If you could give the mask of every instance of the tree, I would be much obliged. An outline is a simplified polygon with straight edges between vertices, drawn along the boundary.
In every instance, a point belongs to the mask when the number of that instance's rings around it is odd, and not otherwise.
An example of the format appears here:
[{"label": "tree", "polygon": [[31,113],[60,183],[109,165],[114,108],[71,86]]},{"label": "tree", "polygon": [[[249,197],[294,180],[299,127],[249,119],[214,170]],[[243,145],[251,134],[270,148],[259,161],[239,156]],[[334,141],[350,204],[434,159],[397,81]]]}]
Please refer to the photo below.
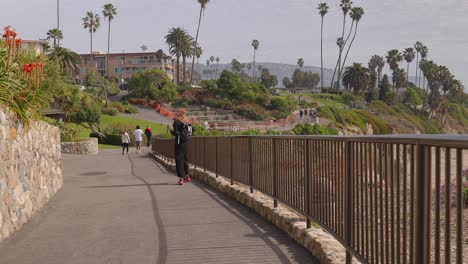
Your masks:
[{"label": "tree", "polygon": [[63,35],[61,30],[57,28],[56,28],[49,30],[47,33],[47,40],[53,39],[53,46],[55,49],[58,45],[58,42],[63,39]]},{"label": "tree", "polygon": [[[424,46],[424,44],[421,48],[420,55],[421,53],[421,61],[424,60],[426,60],[428,55],[428,50],[427,46]],[[423,80],[423,87],[421,88],[425,89],[425,81],[426,77],[424,75]],[[421,74],[422,70],[420,68],[420,73],[419,78],[420,80],[421,78]],[[419,84],[419,86],[421,82],[419,79]]]},{"label": "tree", "polygon": [[339,68],[341,63],[341,52],[343,48],[344,44],[344,42],[343,38],[338,38],[336,42],[337,47],[338,45],[339,51],[339,58],[335,67],[335,69],[332,77],[332,81],[330,87],[335,87],[336,85],[337,89],[341,88],[339,86],[339,81],[335,86],[334,79],[335,81],[335,76],[337,69],[340,70]]},{"label": "tree", "polygon": [[294,88],[294,85],[288,77],[284,77],[282,81],[282,85],[283,84],[285,88]]},{"label": "tree", "polygon": [[255,72],[256,56],[256,51],[258,50],[259,46],[259,41],[257,40],[253,40],[251,45],[254,49],[254,53],[253,68],[252,78],[255,82],[256,77],[255,79]]},{"label": "tree", "polygon": [[193,39],[194,38],[187,34],[186,34],[183,39],[183,40],[181,48],[181,54],[183,61],[183,83],[185,83],[187,79],[186,78],[186,59],[191,57],[194,56],[194,51],[195,43]]},{"label": "tree", "polygon": [[244,65],[237,60],[238,59],[233,59],[231,63],[232,69],[234,72],[239,74],[243,71]]},{"label": "tree", "polygon": [[403,57],[407,63],[407,82],[409,82],[409,65],[414,59],[416,55],[415,52],[416,51],[412,48],[406,48],[403,53]]},{"label": "tree", "polygon": [[215,59],[217,64],[216,70],[216,74],[218,74],[219,69],[219,65],[220,59],[219,57],[215,57],[217,58]]},{"label": "tree", "polygon": [[75,111],[69,114],[70,121],[71,121],[91,130],[93,134],[100,131],[99,125],[101,116],[101,106],[94,100],[88,94],[84,93],[79,100],[79,107],[76,108]]},{"label": "tree", "polygon": [[[399,67],[399,61],[400,63],[403,59],[402,55],[401,54],[398,50],[394,49],[389,51],[386,57],[386,58],[391,70],[393,71],[393,74],[396,74],[395,73]],[[393,82],[393,86],[395,86],[395,82]]]},{"label": "tree", "polygon": [[418,89],[420,88],[412,87],[408,87],[405,92],[403,100],[403,103],[413,110],[418,106],[422,104],[423,103],[422,94],[422,90]]},{"label": "tree", "polygon": [[100,18],[99,14],[94,14],[93,12],[89,11],[88,10],[86,17],[82,18],[83,25],[84,29],[88,29],[88,30],[90,34],[90,52],[91,60],[89,61],[93,62],[93,35],[100,27]]},{"label": "tree", "polygon": [[324,17],[328,12],[329,7],[328,7],[327,3],[320,3],[317,9],[319,10],[319,14],[321,15],[321,77],[321,89],[323,90],[324,87],[323,82],[324,77],[323,76],[323,29]]},{"label": "tree", "polygon": [[270,70],[267,68],[262,68],[261,73],[259,78],[260,84],[264,85],[265,87],[270,88],[274,87],[278,85],[278,80],[276,75],[274,75],[270,74]]},{"label": "tree", "polygon": [[346,86],[353,88],[353,90],[356,95],[360,94],[361,91],[367,90],[367,87],[370,80],[370,73],[369,69],[362,66],[362,64],[358,63],[353,63],[353,65],[351,66],[346,67],[343,73],[343,84]]},{"label": "tree", "polygon": [[297,64],[300,70],[302,70],[303,66],[304,66],[304,62],[303,58],[299,58],[297,62]]},{"label": "tree", "polygon": [[320,75],[316,73],[314,73],[310,71],[302,71],[298,69],[296,69],[296,70],[293,74],[293,86],[297,88],[313,88],[317,86],[320,82]]},{"label": "tree", "polygon": [[[215,58],[216,57],[212,56],[210,58],[210,64],[213,65],[215,60]],[[215,70],[212,70],[211,75],[212,73],[212,79],[213,77],[213,72],[215,72]]]},{"label": "tree", "polygon": [[365,98],[367,103],[378,99],[378,92],[376,84],[377,84],[377,75],[375,72],[371,72],[370,76],[370,80],[367,92]]},{"label": "tree", "polygon": [[186,43],[188,34],[185,29],[181,28],[182,27],[178,27],[176,28],[172,28],[167,32],[169,33],[165,36],[166,42],[166,43],[169,47],[169,50],[170,54],[176,57],[176,64],[177,62],[176,69],[177,73],[176,74],[176,83],[179,84],[180,80],[180,59],[182,55],[182,51]]},{"label": "tree", "polygon": [[388,75],[384,74],[381,82],[379,86],[379,100],[385,101],[386,98],[388,93],[390,93],[390,86],[391,88],[389,81]]},{"label": "tree", "polygon": [[369,69],[373,72],[375,72],[377,77],[376,80],[376,86],[378,87],[381,79],[381,75],[383,68],[385,65],[385,61],[383,57],[377,55],[373,55],[375,56],[372,56],[368,64]]},{"label": "tree", "polygon": [[109,96],[113,96],[119,93],[121,91],[120,90],[116,82],[111,81],[104,77],[96,71],[94,70],[90,70],[87,75],[86,78],[86,83],[88,87],[89,88],[93,91],[94,91],[97,96],[100,100],[104,100],[106,107],[108,104],[108,98]]},{"label": "tree", "polygon": [[423,45],[423,43],[419,41],[417,41],[414,46],[414,48],[416,52],[416,80],[415,84],[418,88],[419,87],[418,80],[419,62],[419,55],[422,49]]},{"label": "tree", "polygon": [[[200,29],[202,17],[202,15],[207,6],[210,1],[211,0],[197,0],[200,5],[200,11],[198,23],[197,31],[195,39],[195,46],[199,46],[198,43],[198,41]],[[192,83],[193,79],[193,75],[195,60],[195,55],[193,58],[190,76],[190,84],[194,84]]]},{"label": "tree", "polygon": [[398,68],[393,72],[392,77],[392,78],[395,88],[398,90],[404,86],[405,86],[406,80],[406,74],[403,68]]},{"label": "tree", "polygon": [[50,51],[52,52],[47,54],[47,58],[50,60],[54,60],[58,62],[61,68],[67,75],[70,78],[78,74],[79,74],[79,66],[78,66],[81,62],[81,57],[76,53],[68,49],[61,47],[57,47]]},{"label": "tree", "polygon": [[106,70],[108,77],[109,75],[109,58],[110,48],[111,28],[111,22],[115,17],[117,15],[117,11],[116,7],[112,6],[114,5],[110,3],[104,5],[102,13],[105,19],[106,18],[107,18],[108,24],[108,40],[107,47],[106,66]]},{"label": "tree", "polygon": [[346,20],[347,15],[351,9],[352,7],[352,1],[350,0],[341,0],[340,6],[342,10],[343,14],[343,25],[341,38],[338,38],[337,43],[337,44],[339,48],[339,54],[337,64],[335,68],[335,71],[332,78],[332,83],[331,87],[333,87],[333,84],[336,71],[338,68],[338,81],[337,79],[338,84],[338,88],[340,88],[340,84],[341,70],[342,72],[341,66],[342,58],[342,54],[344,47],[345,42],[344,39]]},{"label": "tree", "polygon": [[139,48],[144,52],[146,52],[148,49],[149,48],[145,45],[143,45]]},{"label": "tree", "polygon": [[[194,50],[194,54],[197,60],[197,71],[199,67],[199,60],[203,53],[203,49],[197,44],[195,42]],[[192,75],[191,78],[192,80]]]},{"label": "tree", "polygon": [[351,48],[355,40],[357,33],[359,23],[361,19],[364,14],[364,12],[363,8],[359,7],[355,7],[353,8],[352,9],[350,15],[355,25],[355,29],[353,37],[350,44],[349,43],[348,49],[345,56],[343,63],[341,67],[343,69],[346,64],[346,61],[349,54]]},{"label": "tree", "polygon": [[169,79],[168,75],[164,71],[157,69],[148,70],[135,73],[128,81],[128,87],[130,95],[134,97],[143,98],[147,98],[156,100],[160,100],[162,102],[172,102],[175,100],[177,92],[176,87],[173,82]]}]

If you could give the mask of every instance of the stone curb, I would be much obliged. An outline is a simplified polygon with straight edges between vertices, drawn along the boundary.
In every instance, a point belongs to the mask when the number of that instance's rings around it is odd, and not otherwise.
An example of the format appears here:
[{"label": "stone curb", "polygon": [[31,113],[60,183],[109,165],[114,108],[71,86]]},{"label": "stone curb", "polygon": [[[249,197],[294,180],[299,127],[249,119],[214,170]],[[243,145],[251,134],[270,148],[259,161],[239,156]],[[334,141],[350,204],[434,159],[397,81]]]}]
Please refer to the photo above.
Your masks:
[{"label": "stone curb", "polygon": [[[306,222],[303,216],[289,208],[281,204],[275,209],[272,198],[257,191],[251,194],[249,187],[240,184],[230,185],[230,182],[222,177],[216,178],[215,174],[209,172],[205,172],[201,169],[195,168],[190,168],[190,175],[195,179],[213,188],[226,194],[251,209],[264,218],[288,234],[294,240],[308,250],[323,264],[331,264],[346,263],[346,252],[344,247],[331,235],[322,229],[313,225],[311,229],[306,229]],[[175,165],[165,158],[156,154],[152,154],[153,158],[175,172]]]},{"label": "stone curb", "polygon": [[61,143],[61,147],[62,153],[67,154],[88,155],[94,155],[98,154],[98,139],[96,138],[89,138],[79,142],[63,142]]}]

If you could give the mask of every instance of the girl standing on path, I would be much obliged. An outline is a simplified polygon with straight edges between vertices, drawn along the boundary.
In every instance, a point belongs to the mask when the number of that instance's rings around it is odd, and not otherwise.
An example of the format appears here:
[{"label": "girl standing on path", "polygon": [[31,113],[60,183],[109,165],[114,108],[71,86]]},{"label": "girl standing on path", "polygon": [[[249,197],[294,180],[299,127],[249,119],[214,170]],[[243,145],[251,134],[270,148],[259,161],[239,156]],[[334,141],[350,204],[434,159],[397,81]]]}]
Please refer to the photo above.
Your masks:
[{"label": "girl standing on path", "polygon": [[137,124],[136,129],[134,132],[136,146],[137,150],[137,154],[139,154],[141,150],[141,145],[143,140],[143,136],[144,132],[141,129],[139,125],[138,126]]},{"label": "girl standing on path", "polygon": [[186,112],[183,110],[181,110],[178,117],[174,121],[172,129],[169,129],[172,135],[175,136],[175,152],[176,168],[177,174],[179,178],[178,184],[183,186],[184,182],[191,182],[191,179],[189,175],[189,168],[187,154],[187,150],[191,135],[193,131],[192,126],[186,122]]}]

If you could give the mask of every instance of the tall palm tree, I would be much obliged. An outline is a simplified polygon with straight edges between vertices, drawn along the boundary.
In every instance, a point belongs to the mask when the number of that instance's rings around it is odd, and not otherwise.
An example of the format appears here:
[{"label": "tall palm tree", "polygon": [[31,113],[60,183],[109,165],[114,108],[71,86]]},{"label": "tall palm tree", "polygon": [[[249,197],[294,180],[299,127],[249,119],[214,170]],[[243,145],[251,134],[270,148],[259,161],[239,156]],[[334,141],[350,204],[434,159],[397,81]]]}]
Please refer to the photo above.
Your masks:
[{"label": "tall palm tree", "polygon": [[216,75],[218,75],[219,70],[219,66],[220,58],[219,57],[215,57],[217,58],[215,59],[217,64],[216,71]]},{"label": "tall palm tree", "polygon": [[407,82],[409,82],[409,65],[414,59],[416,55],[415,51],[412,47],[405,49],[403,52],[403,57],[407,63]]},{"label": "tall palm tree", "polygon": [[117,14],[117,10],[115,6],[114,6],[110,3],[104,5],[102,13],[105,19],[106,17],[108,21],[108,37],[106,61],[106,70],[108,77],[109,75],[109,58],[110,48],[111,28],[111,22],[115,17]]},{"label": "tall palm tree", "polygon": [[256,56],[256,51],[258,50],[259,46],[259,41],[257,40],[253,40],[251,45],[254,49],[254,53],[253,66],[252,78],[254,81],[254,83],[256,79],[255,76],[255,72]]},{"label": "tall palm tree", "polygon": [[303,58],[299,58],[297,62],[297,64],[300,70],[302,70],[302,69],[304,65],[304,59]]},{"label": "tall palm tree", "polygon": [[195,47],[194,45],[194,54],[197,60],[197,71],[199,67],[199,60],[203,53],[203,50],[198,44],[194,43]]},{"label": "tall palm tree", "polygon": [[377,75],[376,81],[377,81],[376,87],[379,87],[379,84],[381,80],[381,76],[383,68],[385,65],[385,61],[383,57],[377,55],[373,55],[375,56],[372,56],[369,62],[369,69]]},{"label": "tall palm tree", "polygon": [[[337,46],[339,46],[339,54],[337,64],[337,66],[335,67],[335,71],[332,78],[332,88],[333,86],[334,79],[335,77],[336,69],[338,69],[338,76],[341,77],[341,73],[342,69],[341,68],[342,54],[344,47],[344,36],[345,32],[346,20],[347,15],[351,9],[353,4],[351,0],[341,0],[340,6],[342,10],[343,14],[343,25],[341,38],[342,44]],[[337,81],[338,83],[338,88],[340,88],[340,79],[339,77]]]},{"label": "tall palm tree", "polygon": [[327,3],[320,3],[318,6],[319,13],[321,16],[321,89],[325,88],[324,87],[323,82],[324,77],[323,79],[323,31],[324,17],[328,12],[329,7],[328,7]]},{"label": "tall palm tree", "polygon": [[166,42],[166,43],[169,47],[169,51],[172,55],[176,57],[176,64],[177,62],[176,69],[177,73],[176,74],[176,84],[179,84],[180,78],[180,59],[182,55],[182,50],[186,40],[188,34],[185,29],[181,28],[182,27],[178,27],[176,28],[172,28],[167,32],[169,33],[165,36]]},{"label": "tall palm tree", "polygon": [[95,14],[91,11],[88,11],[86,17],[82,18],[83,25],[84,29],[88,29],[88,30],[90,34],[90,43],[91,43],[90,48],[90,52],[91,60],[89,61],[93,62],[93,35],[101,25],[100,21],[100,17],[99,14]]},{"label": "tall palm tree", "polygon": [[[215,58],[216,57],[212,56],[210,58],[210,64],[213,65],[215,60]],[[212,80],[213,78],[213,73],[215,73],[215,70],[212,70],[211,74],[212,74],[211,78],[212,76]]]},{"label": "tall palm tree", "polygon": [[[338,68],[341,61],[340,54],[339,57],[339,58],[335,67],[331,83],[330,87],[335,87],[334,82],[336,73]],[[338,38],[336,42],[336,46],[337,45],[339,50],[339,55],[340,53],[344,46],[344,42],[343,38]],[[337,90],[338,89],[340,88],[338,84]]]},{"label": "tall palm tree", "polygon": [[53,39],[54,44],[53,46],[55,49],[58,45],[59,41],[63,39],[63,35],[61,30],[57,28],[53,28],[55,29],[50,29],[47,33],[47,40]]},{"label": "tall palm tree", "polygon": [[405,79],[406,75],[405,70],[402,68],[398,68],[393,72],[392,77],[392,79],[396,89],[398,90],[402,87],[404,86],[406,78]]},{"label": "tall palm tree", "polygon": [[418,88],[419,86],[418,81],[419,63],[419,55],[423,46],[423,43],[419,41],[417,41],[414,46],[414,48],[416,52],[416,80],[415,84]]},{"label": "tall palm tree", "polygon": [[146,52],[148,49],[149,48],[145,45],[143,45],[139,48],[144,52]]},{"label": "tall palm tree", "polygon": [[355,29],[353,37],[350,44],[349,44],[343,63],[341,67],[344,68],[345,64],[351,48],[355,40],[357,33],[359,23],[361,19],[364,14],[364,9],[360,7],[353,7],[350,14],[354,25],[355,23]]},{"label": "tall palm tree", "polygon": [[[200,27],[203,13],[206,8],[206,7],[210,1],[211,0],[197,0],[200,5],[200,11],[198,24],[197,31],[195,39],[195,43],[198,47],[198,42]],[[195,57],[193,57],[192,65],[191,69],[190,80],[190,84],[192,84],[194,67],[195,59]]]},{"label": "tall palm tree", "polygon": [[194,47],[193,43],[194,43],[193,37],[189,36],[191,35],[186,34],[184,37],[182,44],[181,51],[181,53],[183,61],[183,83],[187,82],[186,81],[186,59],[189,58],[193,57],[194,53]]},{"label": "tall palm tree", "polygon": [[[429,52],[427,46],[423,45],[421,48],[420,55],[421,53],[421,61],[423,60],[427,60],[428,52]],[[424,75],[423,74],[423,77],[420,70],[420,74],[419,77],[421,80],[421,76],[424,78],[422,78],[423,80],[423,84],[422,88],[425,89],[426,89],[425,86],[425,81],[426,79]],[[419,82],[420,83],[422,81],[419,81]]]},{"label": "tall palm tree", "polygon": [[56,4],[57,10],[57,29],[60,29],[60,0],[57,0],[57,6]]},{"label": "tall palm tree", "polygon": [[[398,50],[394,49],[389,51],[386,57],[386,58],[391,70],[392,70],[393,74],[397,73],[396,72],[399,68],[399,61],[400,63],[403,59],[402,55]],[[395,87],[395,81],[394,79],[393,84]]]},{"label": "tall palm tree", "polygon": [[61,68],[64,72],[68,74],[68,76],[72,78],[73,77],[79,73],[79,66],[78,66],[81,62],[81,57],[76,53],[68,49],[61,47],[55,47],[51,52],[47,54],[47,58],[50,60],[54,60],[58,62]]},{"label": "tall palm tree", "polygon": [[353,65],[351,66],[346,67],[343,73],[343,84],[348,87],[353,89],[353,90],[356,95],[363,91],[367,90],[370,78],[370,73],[369,69],[362,66],[362,64],[358,63],[353,63]]}]

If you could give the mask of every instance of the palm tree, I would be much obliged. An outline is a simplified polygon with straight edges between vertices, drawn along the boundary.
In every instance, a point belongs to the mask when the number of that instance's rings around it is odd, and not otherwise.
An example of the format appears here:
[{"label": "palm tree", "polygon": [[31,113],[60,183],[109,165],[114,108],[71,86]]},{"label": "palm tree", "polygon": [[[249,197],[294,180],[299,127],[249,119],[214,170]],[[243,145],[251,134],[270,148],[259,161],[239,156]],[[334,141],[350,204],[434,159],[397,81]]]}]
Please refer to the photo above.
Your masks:
[{"label": "palm tree", "polygon": [[364,14],[364,12],[363,8],[359,7],[356,7],[352,8],[350,15],[354,24],[355,24],[355,29],[353,37],[350,44],[349,44],[343,63],[341,67],[344,68],[348,56],[351,48],[353,44],[356,37],[358,28],[359,22]]},{"label": "palm tree", "polygon": [[[399,67],[399,61],[400,63],[403,59],[402,55],[401,54],[398,50],[394,49],[389,51],[386,57],[387,61],[388,65],[389,63],[390,68],[393,72],[395,74]],[[394,87],[395,86],[395,82],[393,82]]]},{"label": "palm tree", "polygon": [[193,43],[194,43],[193,37],[189,36],[191,35],[186,34],[184,37],[182,44],[181,51],[181,53],[183,61],[183,83],[187,82],[186,81],[186,58],[190,58],[193,57],[194,53],[194,47]]},{"label": "palm tree", "polygon": [[216,61],[217,65],[216,70],[216,75],[218,75],[219,69],[219,64],[220,58],[218,57],[216,57]]},{"label": "palm tree", "polygon": [[57,6],[56,4],[57,10],[57,29],[60,29],[60,0],[57,0]]},{"label": "palm tree", "polygon": [[[343,50],[344,42],[343,38],[338,38],[336,42],[337,47],[338,45],[339,51],[339,53],[340,55],[342,48]],[[332,80],[330,87],[335,87],[334,82],[335,75],[340,63],[341,59],[340,57],[335,67],[333,75]],[[341,88],[338,85],[337,89]]]},{"label": "palm tree", "polygon": [[69,77],[73,77],[79,73],[79,66],[78,66],[81,62],[81,57],[76,53],[68,49],[61,47],[55,47],[51,52],[47,54],[47,58],[50,60],[54,60],[58,62],[61,68],[64,72],[68,74]]},{"label": "palm tree", "polygon": [[[420,55],[421,53],[421,61],[424,60],[426,60],[428,55],[428,50],[427,46],[422,45],[424,46],[421,47]],[[423,89],[426,89],[425,85],[425,81],[426,79],[424,75],[423,76]],[[422,75],[420,71],[419,79],[420,78],[421,80],[421,75]],[[420,81],[419,82],[420,84]]]},{"label": "palm tree", "polygon": [[91,11],[88,11],[86,17],[82,18],[83,24],[84,29],[88,29],[88,30],[90,34],[90,40],[91,46],[90,44],[90,49],[91,63],[93,60],[93,35],[97,30],[100,26],[100,18],[99,14],[95,14]]},{"label": "palm tree", "polygon": [[143,45],[139,48],[144,52],[146,52],[148,49],[149,48],[145,45]]},{"label": "palm tree", "polygon": [[414,46],[414,48],[416,52],[416,80],[415,85],[419,87],[418,80],[419,80],[418,78],[419,60],[419,55],[423,46],[423,43],[419,41],[417,41]]},{"label": "palm tree", "polygon": [[297,64],[300,70],[302,70],[303,66],[304,66],[304,62],[303,58],[299,58],[297,62]]},{"label": "palm tree", "polygon": [[343,73],[343,84],[348,87],[352,88],[355,94],[357,95],[362,91],[368,90],[367,89],[367,88],[370,78],[370,73],[369,69],[362,66],[362,64],[358,63],[353,63],[353,65],[351,66],[346,67]]},{"label": "palm tree", "polygon": [[102,13],[105,18],[107,18],[108,22],[108,44],[107,48],[106,65],[107,66],[106,69],[107,74],[109,77],[109,57],[110,47],[111,27],[111,22],[115,17],[117,14],[117,9],[110,3],[104,5]]},{"label": "palm tree", "polygon": [[[340,78],[342,69],[341,68],[342,54],[344,47],[344,39],[346,20],[347,14],[348,14],[352,7],[352,1],[350,0],[341,0],[340,6],[342,10],[343,14],[343,25],[341,39],[342,44],[337,42],[338,47],[339,45],[339,55],[337,63],[337,66],[335,67],[335,71],[332,78],[332,86],[333,88],[334,76],[335,78],[336,69],[338,69],[338,75]],[[337,81],[338,83],[338,88],[340,88],[340,79],[339,77]],[[337,39],[340,40],[340,39],[341,38]]]},{"label": "palm tree", "polygon": [[409,82],[409,65],[414,59],[416,54],[414,49],[412,48],[406,48],[403,53],[403,57],[407,63],[407,82]]},{"label": "palm tree", "polygon": [[[200,28],[202,17],[202,15],[207,6],[210,1],[211,0],[197,0],[200,5],[200,11],[198,24],[197,31],[195,39],[195,43],[197,47],[198,45],[198,40]],[[190,80],[190,84],[192,84],[194,67],[195,59],[195,57],[193,57],[192,65],[191,69]]]},{"label": "palm tree", "polygon": [[398,90],[402,87],[404,86],[406,78],[406,74],[403,68],[398,68],[393,72],[392,76],[392,80],[394,84],[396,89]]},{"label": "palm tree", "polygon": [[212,79],[209,77],[211,77],[210,66],[210,61],[208,58],[206,62],[207,66],[208,74],[208,79]]},{"label": "palm tree", "polygon": [[253,40],[251,45],[254,49],[254,53],[253,68],[252,78],[254,81],[254,83],[256,79],[255,76],[255,72],[256,56],[256,51],[258,50],[259,46],[259,41],[257,40]]},{"label": "palm tree", "polygon": [[376,87],[379,87],[379,84],[381,80],[381,76],[383,68],[385,65],[385,61],[383,57],[376,55],[375,55],[371,57],[371,58],[368,65],[369,65],[369,69],[377,75],[376,81],[377,81]]},{"label": "palm tree", "polygon": [[197,60],[197,71],[199,67],[199,60],[203,53],[203,50],[198,44],[194,43],[195,47],[194,45],[194,54]]},{"label": "palm tree", "polygon": [[[215,58],[216,57],[212,56],[210,58],[210,64],[213,65],[215,60]],[[212,70],[211,74],[212,74],[211,78],[212,77],[213,80],[213,73],[216,71],[214,70]]]},{"label": "palm tree", "polygon": [[167,32],[169,33],[165,36],[166,42],[166,43],[169,47],[169,51],[172,55],[176,57],[176,64],[177,62],[176,69],[177,72],[176,77],[176,84],[179,84],[180,78],[180,58],[182,55],[182,50],[185,44],[186,39],[188,34],[185,29],[181,28],[182,27],[178,27],[176,28],[172,28]]},{"label": "palm tree", "polygon": [[58,45],[59,41],[63,39],[63,35],[61,30],[57,28],[53,28],[55,29],[50,29],[47,33],[47,40],[53,39],[54,43],[53,47],[56,48]]},{"label": "palm tree", "polygon": [[328,7],[327,3],[320,3],[318,6],[319,13],[321,16],[321,89],[323,89],[324,88],[323,83],[323,43],[323,27],[324,17],[328,12],[329,7]]}]

